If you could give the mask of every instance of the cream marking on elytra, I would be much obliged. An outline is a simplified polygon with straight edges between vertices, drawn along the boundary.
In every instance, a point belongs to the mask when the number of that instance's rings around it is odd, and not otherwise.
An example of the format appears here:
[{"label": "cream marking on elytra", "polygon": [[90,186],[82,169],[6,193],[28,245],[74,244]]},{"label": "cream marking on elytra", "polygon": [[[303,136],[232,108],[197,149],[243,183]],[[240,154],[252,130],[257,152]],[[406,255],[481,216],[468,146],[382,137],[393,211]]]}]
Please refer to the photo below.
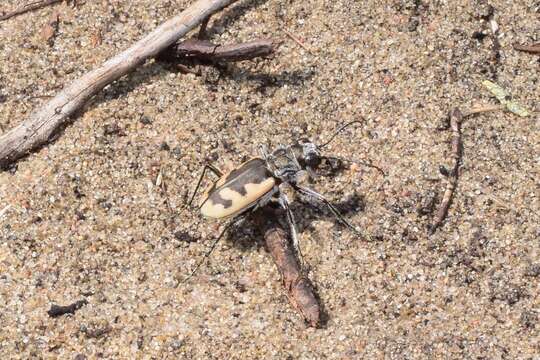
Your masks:
[{"label": "cream marking on elytra", "polygon": [[257,184],[251,183],[243,185],[247,195],[244,195],[227,187],[218,190],[219,195],[223,200],[230,201],[230,205],[226,206],[221,203],[214,203],[211,198],[206,199],[201,208],[201,214],[206,217],[215,218],[222,218],[232,216],[245,209],[258,200],[262,196],[271,190],[275,184],[275,178],[269,177],[261,183]]},{"label": "cream marking on elytra", "polygon": [[[227,214],[235,213],[241,209],[232,204],[235,198],[228,199],[222,196],[223,189],[228,189],[237,193],[242,197],[251,196],[246,187],[247,184],[261,184],[269,178],[274,178],[272,173],[267,170],[265,161],[259,158],[255,158],[246,162],[237,168],[228,173],[221,176],[215,183],[210,186],[206,192],[200,207],[214,205],[222,205],[224,209],[228,209]],[[235,201],[240,206],[250,205],[253,201]],[[258,194],[259,198],[267,192],[263,192],[262,194]]]},{"label": "cream marking on elytra", "polygon": [[220,188],[227,183],[233,181],[238,178],[239,175],[246,172],[249,168],[253,167],[253,163],[258,162],[257,159],[252,159],[243,163],[237,168],[229,171],[220,176],[220,178],[208,187],[204,193],[200,207],[201,207],[213,192]]}]

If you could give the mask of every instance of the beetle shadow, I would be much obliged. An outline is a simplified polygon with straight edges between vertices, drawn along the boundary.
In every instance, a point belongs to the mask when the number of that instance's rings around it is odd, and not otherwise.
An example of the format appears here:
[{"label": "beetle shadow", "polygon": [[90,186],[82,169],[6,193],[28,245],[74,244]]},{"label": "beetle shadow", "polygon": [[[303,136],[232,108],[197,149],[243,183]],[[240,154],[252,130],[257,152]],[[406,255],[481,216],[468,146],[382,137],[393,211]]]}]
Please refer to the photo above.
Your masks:
[{"label": "beetle shadow", "polygon": [[264,95],[270,90],[277,89],[286,86],[302,86],[314,77],[315,71],[310,69],[292,70],[284,70],[279,73],[271,73],[248,69],[240,65],[230,62],[226,63],[220,62],[209,64],[198,64],[204,67],[214,67],[219,73],[219,77],[214,80],[203,80],[209,91],[217,91],[219,85],[222,85],[223,80],[230,81],[240,84],[248,84],[254,87],[253,92],[260,93]]},{"label": "beetle shadow", "polygon": [[[291,209],[296,218],[296,225],[299,234],[311,227],[314,221],[322,220],[331,221],[337,226],[347,230],[347,227],[341,223],[325,205],[317,202],[311,202],[299,196],[290,206]],[[232,227],[224,237],[224,240],[242,251],[250,251],[264,246],[264,236],[253,214],[248,214],[243,223]],[[354,214],[365,211],[365,197],[355,193],[338,202],[333,202],[332,205],[337,208],[341,215],[347,220],[348,215]],[[290,230],[286,221],[285,214],[282,214],[281,219],[274,219],[278,221],[289,234]],[[298,216],[302,213],[302,217]]]},{"label": "beetle shadow", "polygon": [[[260,212],[252,212],[247,215],[243,223],[233,226],[224,237],[225,241],[242,251],[248,251],[262,247],[266,248],[263,227],[260,223]],[[340,227],[339,222],[329,210],[324,209],[322,204],[316,206],[308,201],[300,198],[291,204],[291,210],[296,214],[300,214],[299,209],[307,207],[313,210],[302,212],[309,215],[303,217],[301,222],[296,221],[299,233],[309,227],[314,220],[327,219],[335,222]],[[365,198],[355,193],[340,202],[333,204],[345,218],[352,213],[356,213],[365,209]],[[319,326],[325,329],[330,318],[324,299],[320,295],[319,288],[316,282],[309,280],[313,294],[319,304],[320,316],[320,321]],[[266,221],[271,221],[278,222],[287,233],[290,242],[290,234],[284,212],[282,211],[271,212],[278,215],[279,219],[269,219]],[[307,263],[307,268],[301,269],[307,275],[312,271]],[[278,206],[275,204],[270,204],[266,206]]]},{"label": "beetle shadow", "polygon": [[[340,227],[346,230],[348,229],[324,204],[314,201],[310,201],[299,196],[291,206],[291,209],[296,216],[298,233],[300,233],[307,229],[311,228],[314,221],[323,220],[334,222],[334,226]],[[364,212],[366,207],[365,202],[365,196],[355,193],[338,202],[331,202],[334,207],[336,208],[345,220],[349,221],[348,216],[354,214]],[[302,213],[302,217],[298,216]]]}]

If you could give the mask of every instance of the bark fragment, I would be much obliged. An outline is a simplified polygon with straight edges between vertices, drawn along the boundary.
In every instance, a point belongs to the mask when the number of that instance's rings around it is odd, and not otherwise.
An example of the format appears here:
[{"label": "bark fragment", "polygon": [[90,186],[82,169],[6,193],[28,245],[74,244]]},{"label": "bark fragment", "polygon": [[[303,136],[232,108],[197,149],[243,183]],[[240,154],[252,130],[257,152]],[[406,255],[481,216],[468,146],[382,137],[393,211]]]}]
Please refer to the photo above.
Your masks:
[{"label": "bark fragment", "polygon": [[264,208],[258,215],[258,221],[263,231],[266,246],[276,265],[282,277],[282,281],[288,298],[291,303],[303,317],[308,324],[313,327],[319,327],[321,322],[321,309],[316,296],[312,285],[310,281],[305,275],[301,268],[293,247],[289,240],[286,232],[277,221],[283,215],[280,210],[271,208]]},{"label": "bark fragment", "polygon": [[430,232],[434,233],[444,220],[447,214],[458,180],[459,167],[461,160],[462,149],[461,134],[461,123],[463,119],[463,113],[457,108],[452,110],[450,117],[450,127],[452,131],[452,148],[451,146],[452,166],[447,175],[447,183],[444,195],[433,223],[430,228]]}]

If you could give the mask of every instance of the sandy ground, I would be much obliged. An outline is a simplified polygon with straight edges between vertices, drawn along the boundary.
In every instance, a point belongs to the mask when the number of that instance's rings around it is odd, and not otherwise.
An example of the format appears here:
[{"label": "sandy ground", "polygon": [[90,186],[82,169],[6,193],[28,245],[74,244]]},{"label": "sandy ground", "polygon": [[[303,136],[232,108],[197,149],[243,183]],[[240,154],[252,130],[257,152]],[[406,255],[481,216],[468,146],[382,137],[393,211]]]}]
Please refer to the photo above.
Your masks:
[{"label": "sandy ground", "polygon": [[[488,78],[507,88],[514,98],[532,111],[539,111],[539,57],[513,50],[512,44],[540,41],[540,4],[537,0],[449,1],[375,0],[244,1],[217,16],[211,24],[212,41],[226,43],[268,37],[284,41],[273,59],[203,69],[203,77],[181,74],[153,61],[107,88],[87,105],[56,141],[0,173],[0,247],[0,358],[103,358],[342,359],[520,359],[540,359],[540,228],[538,112],[525,119],[503,111],[472,117],[463,124],[464,156],[456,196],[444,227],[430,237],[425,229],[434,215],[432,203],[441,199],[445,184],[438,167],[450,164],[450,132],[442,129],[448,111],[455,106],[497,103],[480,83]],[[385,170],[386,176],[363,165],[317,181],[312,185],[341,207],[347,218],[375,238],[371,242],[354,236],[322,209],[311,210],[296,201],[302,251],[326,314],[322,329],[307,328],[286,299],[276,269],[261,243],[261,234],[249,223],[233,231],[190,282],[178,285],[201,258],[221,224],[204,220],[184,204],[203,162],[211,161],[226,169],[256,154],[261,142],[274,146],[305,135],[321,143],[340,125],[364,115],[365,125],[349,129],[326,149],[328,153],[360,160],[367,159]],[[13,127],[64,85],[104,61],[188,5],[188,1],[105,1],[83,1],[76,7],[57,5],[0,23],[0,132]],[[83,298],[89,302],[73,315],[52,319],[46,314],[52,303],[67,305]],[[60,14],[59,30],[49,45],[42,30],[55,10]],[[489,23],[491,4],[499,32],[497,53]],[[281,29],[292,31],[312,50],[312,55],[287,37]],[[19,6],[21,1],[3,0],[1,11]],[[164,187],[155,185],[160,172]]]}]

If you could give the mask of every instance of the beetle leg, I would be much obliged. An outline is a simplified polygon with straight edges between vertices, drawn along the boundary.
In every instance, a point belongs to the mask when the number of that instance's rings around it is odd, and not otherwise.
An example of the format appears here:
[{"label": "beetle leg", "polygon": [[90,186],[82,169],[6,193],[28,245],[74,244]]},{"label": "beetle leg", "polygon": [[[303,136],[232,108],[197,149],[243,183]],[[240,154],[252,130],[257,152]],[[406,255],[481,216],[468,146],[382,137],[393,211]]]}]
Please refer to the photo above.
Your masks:
[{"label": "beetle leg", "polygon": [[261,156],[264,160],[268,160],[268,159],[270,156],[267,146],[263,144],[262,143],[259,147],[259,151],[261,155]]},{"label": "beetle leg", "polygon": [[303,262],[302,256],[299,245],[296,223],[294,215],[289,206],[289,201],[284,193],[280,192],[278,200],[281,207],[286,211],[287,219],[290,228],[292,241],[293,242],[293,246],[298,256],[301,263]]},{"label": "beetle leg", "polygon": [[189,275],[182,281],[177,284],[177,286],[188,281],[197,271],[204,263],[211,254],[217,245],[219,241],[231,227],[240,223],[245,219],[245,215],[242,215],[232,219],[228,224],[226,224],[224,228],[219,235],[214,241],[208,250],[204,255],[203,259],[199,262]]},{"label": "beetle leg", "polygon": [[274,164],[274,155],[269,153],[266,145],[263,144],[259,146],[259,151],[261,156],[264,160],[266,164],[267,169],[273,174],[277,173],[276,172],[276,168]]},{"label": "beetle leg", "polygon": [[321,202],[328,207],[334,216],[342,223],[358,235],[365,236],[365,235],[343,217],[337,208],[333,205],[322,195],[318,193],[311,189],[296,185],[293,184],[293,188],[300,193],[305,196],[313,198]]},{"label": "beetle leg", "polygon": [[291,159],[294,163],[298,169],[301,169],[301,167],[299,163],[295,153],[292,147],[290,146],[288,146],[287,149],[289,152],[291,156]]},{"label": "beetle leg", "polygon": [[188,203],[188,205],[191,205],[199,188],[204,177],[207,169],[208,169],[213,172],[213,173],[219,177],[223,177],[223,174],[218,168],[211,164],[207,163],[204,167],[202,171],[197,184],[194,192],[191,198]]}]

